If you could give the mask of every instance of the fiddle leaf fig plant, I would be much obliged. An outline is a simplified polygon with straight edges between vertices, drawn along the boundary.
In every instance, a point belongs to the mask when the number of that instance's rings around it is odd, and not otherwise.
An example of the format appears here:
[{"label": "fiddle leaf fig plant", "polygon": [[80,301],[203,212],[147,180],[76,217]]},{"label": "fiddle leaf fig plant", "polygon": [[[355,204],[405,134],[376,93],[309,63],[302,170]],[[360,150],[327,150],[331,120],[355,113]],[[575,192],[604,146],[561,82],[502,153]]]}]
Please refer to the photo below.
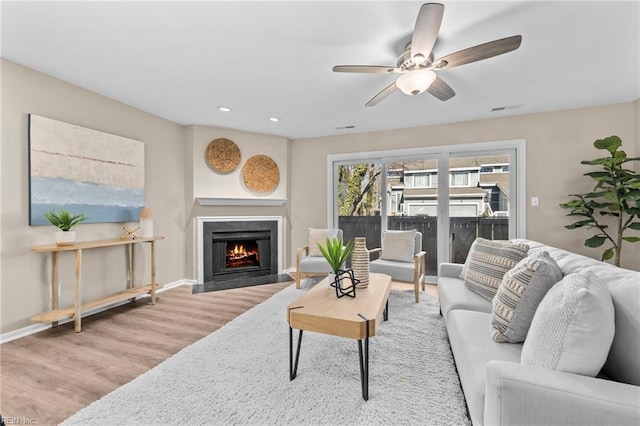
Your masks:
[{"label": "fiddle leaf fig plant", "polygon": [[640,236],[624,236],[631,230],[640,230],[640,174],[628,168],[628,163],[640,161],[640,157],[631,158],[621,149],[622,141],[617,135],[594,141],[594,147],[599,150],[607,151],[608,156],[580,162],[585,165],[598,166],[600,169],[583,174],[595,180],[595,184],[591,192],[580,194],[568,194],[574,198],[565,203],[559,204],[561,208],[570,210],[567,216],[581,217],[578,221],[564,227],[568,229],[588,228],[594,229],[596,234],[585,240],[585,246],[596,248],[608,243],[611,245],[602,252],[602,260],[609,260],[613,258],[615,266],[620,266],[620,257],[624,242],[633,243],[640,241]]},{"label": "fiddle leaf fig plant", "polygon": [[317,244],[319,249],[331,267],[334,274],[338,275],[342,266],[351,254],[354,247],[354,241],[352,240],[345,246],[343,246],[343,242],[338,238],[333,238],[331,239],[327,238],[324,247],[319,243]]}]

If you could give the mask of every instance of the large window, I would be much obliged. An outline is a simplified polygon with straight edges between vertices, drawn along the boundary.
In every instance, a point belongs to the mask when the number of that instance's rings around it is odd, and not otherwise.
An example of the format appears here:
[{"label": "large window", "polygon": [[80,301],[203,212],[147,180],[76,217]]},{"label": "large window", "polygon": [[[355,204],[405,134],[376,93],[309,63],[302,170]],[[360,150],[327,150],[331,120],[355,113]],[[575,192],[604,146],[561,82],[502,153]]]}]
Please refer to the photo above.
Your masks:
[{"label": "large window", "polygon": [[384,229],[417,229],[423,234],[423,248],[427,253],[427,273],[435,276],[438,263],[447,261],[464,262],[470,246],[475,238],[503,239],[525,237],[524,199],[517,194],[524,193],[524,141],[503,142],[444,147],[350,154],[329,156],[330,187],[329,212],[329,226],[338,226],[343,230],[346,240],[359,236],[366,236],[368,248],[379,247],[381,234]]}]

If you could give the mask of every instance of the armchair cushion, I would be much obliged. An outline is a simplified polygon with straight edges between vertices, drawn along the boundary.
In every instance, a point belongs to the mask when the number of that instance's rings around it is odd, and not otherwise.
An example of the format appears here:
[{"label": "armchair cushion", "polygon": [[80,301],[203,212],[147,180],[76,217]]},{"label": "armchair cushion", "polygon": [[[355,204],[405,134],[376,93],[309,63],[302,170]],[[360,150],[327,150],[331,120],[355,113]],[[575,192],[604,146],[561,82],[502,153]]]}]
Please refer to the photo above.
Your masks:
[{"label": "armchair cushion", "polygon": [[382,251],[381,258],[382,260],[406,262],[414,262],[416,230],[411,230],[407,231],[385,231],[383,235],[382,244]]},{"label": "armchair cushion", "polygon": [[325,244],[326,238],[333,238],[337,237],[338,231],[337,229],[321,229],[309,228],[309,256],[319,257],[323,256],[321,252],[318,247],[318,243]]},{"label": "armchair cushion", "polygon": [[331,273],[332,270],[329,264],[323,256],[308,256],[301,259],[298,266],[299,271],[303,273],[312,274],[318,274]]},{"label": "armchair cushion", "polygon": [[378,259],[370,262],[370,273],[381,273],[389,275],[395,280],[406,282],[414,282],[414,263],[391,261],[382,259]]}]

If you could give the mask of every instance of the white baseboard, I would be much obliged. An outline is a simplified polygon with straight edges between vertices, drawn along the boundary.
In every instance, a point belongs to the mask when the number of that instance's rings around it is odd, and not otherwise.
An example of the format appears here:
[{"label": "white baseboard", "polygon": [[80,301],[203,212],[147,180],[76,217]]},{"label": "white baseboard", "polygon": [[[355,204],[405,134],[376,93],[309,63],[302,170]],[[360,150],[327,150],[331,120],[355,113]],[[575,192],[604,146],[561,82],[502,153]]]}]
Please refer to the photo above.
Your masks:
[{"label": "white baseboard", "polygon": [[[51,328],[51,324],[35,324],[5,333],[0,335],[0,344],[1,344],[45,330]],[[197,280],[185,279],[180,280],[165,284],[164,286],[156,291],[159,293],[184,285],[193,285],[197,283]],[[82,312],[82,317],[84,317],[100,312],[119,306],[129,303],[129,301],[124,301],[94,309]],[[73,321],[72,319],[59,320],[59,325]],[[136,300],[150,297],[149,293],[137,297]]]}]

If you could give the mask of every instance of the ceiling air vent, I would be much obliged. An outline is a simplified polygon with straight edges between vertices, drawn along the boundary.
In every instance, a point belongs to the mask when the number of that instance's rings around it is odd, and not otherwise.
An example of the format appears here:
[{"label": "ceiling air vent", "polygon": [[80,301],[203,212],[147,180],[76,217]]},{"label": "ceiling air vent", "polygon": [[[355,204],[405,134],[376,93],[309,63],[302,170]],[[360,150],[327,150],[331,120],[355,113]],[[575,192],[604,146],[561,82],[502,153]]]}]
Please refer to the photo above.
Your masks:
[{"label": "ceiling air vent", "polygon": [[355,125],[349,125],[347,126],[335,127],[336,130],[340,130],[353,129],[355,128]]},{"label": "ceiling air vent", "polygon": [[511,105],[509,106],[504,106],[492,108],[491,111],[494,112],[508,110],[519,108],[523,105]]}]

